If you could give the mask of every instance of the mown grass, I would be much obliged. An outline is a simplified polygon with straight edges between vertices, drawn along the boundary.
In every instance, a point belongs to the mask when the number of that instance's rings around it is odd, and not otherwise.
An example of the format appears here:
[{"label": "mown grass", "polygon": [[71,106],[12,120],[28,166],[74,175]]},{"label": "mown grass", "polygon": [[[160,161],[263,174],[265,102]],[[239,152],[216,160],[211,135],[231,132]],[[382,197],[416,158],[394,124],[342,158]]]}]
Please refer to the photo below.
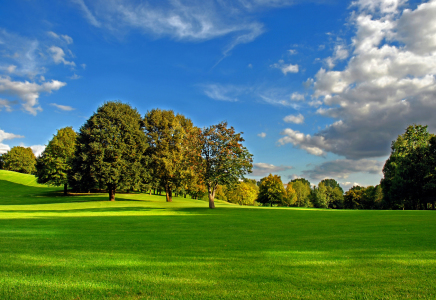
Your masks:
[{"label": "mown grass", "polygon": [[106,194],[62,197],[62,188],[40,187],[28,176],[0,170],[0,299],[248,299],[436,299],[436,241],[434,237],[436,218],[434,211],[376,211],[328,210],[244,207],[219,203],[216,210],[208,210],[206,202],[180,198],[175,198],[173,203],[166,203],[164,197],[135,194],[117,194],[117,202],[108,202]]}]

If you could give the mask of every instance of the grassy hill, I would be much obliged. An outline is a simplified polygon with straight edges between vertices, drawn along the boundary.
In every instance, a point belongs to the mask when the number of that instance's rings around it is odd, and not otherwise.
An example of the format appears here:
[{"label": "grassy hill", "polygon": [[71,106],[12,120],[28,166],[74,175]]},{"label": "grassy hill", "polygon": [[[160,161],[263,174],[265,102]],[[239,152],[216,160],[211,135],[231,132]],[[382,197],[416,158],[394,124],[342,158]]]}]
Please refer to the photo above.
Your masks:
[{"label": "grassy hill", "polygon": [[91,194],[63,197],[61,188],[37,185],[33,176],[4,171],[0,172],[0,299],[252,299],[434,299],[436,295],[436,241],[434,234],[436,227],[435,211],[379,211],[292,209],[284,208],[244,207],[220,203],[214,211],[207,208],[207,202],[174,197],[174,202],[166,204],[164,196],[152,196],[141,194],[117,194],[117,202],[108,202],[106,194]]}]

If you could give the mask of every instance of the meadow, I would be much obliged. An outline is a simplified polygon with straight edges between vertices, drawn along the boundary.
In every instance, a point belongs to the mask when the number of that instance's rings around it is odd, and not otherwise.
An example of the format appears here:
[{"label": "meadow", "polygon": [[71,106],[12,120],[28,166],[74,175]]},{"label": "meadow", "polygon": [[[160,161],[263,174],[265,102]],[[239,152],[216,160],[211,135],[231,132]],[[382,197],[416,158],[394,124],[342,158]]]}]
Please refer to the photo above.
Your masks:
[{"label": "meadow", "polygon": [[86,194],[63,197],[61,188],[38,185],[33,176],[0,170],[0,299],[256,299],[436,299],[436,218],[435,211],[392,211],[334,210],[267,207],[243,207],[218,201],[214,210],[209,209],[206,201],[174,197],[172,204],[165,202],[165,196],[150,196],[146,194],[116,194],[116,202],[108,202],[108,194]]}]

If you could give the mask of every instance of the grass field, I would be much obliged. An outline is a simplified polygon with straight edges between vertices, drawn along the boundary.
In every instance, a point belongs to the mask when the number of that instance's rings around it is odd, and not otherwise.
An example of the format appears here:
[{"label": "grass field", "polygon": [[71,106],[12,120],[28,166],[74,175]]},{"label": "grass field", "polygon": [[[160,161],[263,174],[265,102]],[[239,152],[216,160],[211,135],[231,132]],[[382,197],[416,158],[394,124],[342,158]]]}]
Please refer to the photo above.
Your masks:
[{"label": "grass field", "polygon": [[209,210],[207,202],[174,197],[174,202],[166,204],[164,196],[150,196],[142,194],[117,194],[117,202],[107,202],[107,194],[96,194],[62,197],[62,189],[37,185],[33,176],[0,170],[0,299],[248,299],[436,299],[436,211],[377,211],[331,210],[243,207],[222,203],[217,203],[217,209]]}]

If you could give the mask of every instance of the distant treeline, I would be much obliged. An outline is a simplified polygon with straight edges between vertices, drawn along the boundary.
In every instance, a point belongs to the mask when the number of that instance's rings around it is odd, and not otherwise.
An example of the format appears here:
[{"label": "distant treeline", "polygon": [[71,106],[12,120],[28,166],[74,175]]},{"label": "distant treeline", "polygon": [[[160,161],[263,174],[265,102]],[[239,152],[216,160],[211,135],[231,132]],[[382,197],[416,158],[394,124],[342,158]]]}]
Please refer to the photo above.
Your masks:
[{"label": "distant treeline", "polygon": [[288,206],[342,209],[435,209],[436,171],[436,137],[427,131],[427,126],[412,125],[391,144],[392,152],[383,169],[384,177],[379,185],[366,187],[354,186],[345,192],[335,179],[324,179],[316,187],[304,178],[295,179],[284,185],[279,176],[271,174],[259,181],[243,178],[252,168],[252,156],[242,144],[244,138],[225,122],[202,129],[194,126],[191,120],[170,110],[153,109],[141,117],[137,110],[124,103],[116,102],[107,102],[75,133],[71,127],[60,128],[37,159],[31,149],[17,146],[0,156],[0,168],[8,170],[36,175],[38,182],[63,187],[66,195],[68,187],[74,192],[107,191],[111,200],[115,200],[116,191],[132,192],[165,193],[167,201],[172,201],[172,194],[209,200],[209,207],[214,208],[214,198],[242,205]]}]

